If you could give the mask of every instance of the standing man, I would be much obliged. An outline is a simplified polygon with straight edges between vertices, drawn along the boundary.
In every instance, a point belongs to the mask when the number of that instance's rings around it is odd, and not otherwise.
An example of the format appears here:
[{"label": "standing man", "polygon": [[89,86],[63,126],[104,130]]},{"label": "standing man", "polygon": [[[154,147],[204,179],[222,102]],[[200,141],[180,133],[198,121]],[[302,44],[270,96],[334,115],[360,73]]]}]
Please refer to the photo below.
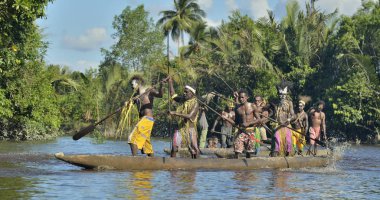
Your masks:
[{"label": "standing man", "polygon": [[178,96],[174,91],[173,82],[171,78],[169,78],[169,82],[170,94],[173,100],[179,104],[176,111],[170,111],[169,114],[177,117],[178,123],[178,131],[175,131],[173,138],[173,143],[172,148],[171,157],[176,157],[176,153],[180,147],[188,147],[193,159],[196,159],[200,152],[198,147],[197,140],[198,135],[197,132],[197,121],[199,109],[199,105],[197,99],[195,95],[196,91],[192,86],[186,85],[184,89],[184,93],[182,96]]},{"label": "standing man", "polygon": [[296,120],[292,122],[293,127],[297,130],[296,131],[292,131],[293,135],[293,147],[299,155],[302,155],[303,148],[305,144],[305,139],[306,133],[308,129],[309,124],[308,121],[308,116],[306,112],[304,110],[306,102],[302,100],[301,99],[298,103],[298,110],[296,114]]},{"label": "standing man", "polygon": [[128,138],[128,142],[130,145],[131,151],[133,156],[136,156],[138,150],[141,150],[143,154],[147,154],[148,156],[153,157],[154,151],[150,140],[151,134],[152,129],[154,124],[153,111],[153,103],[154,97],[162,98],[163,92],[162,86],[162,82],[159,83],[159,89],[157,90],[154,88],[148,88],[145,84],[144,79],[140,76],[136,75],[131,78],[132,89],[133,88],[135,92],[135,97],[139,96],[133,103],[137,105],[139,113],[140,120],[137,124]]},{"label": "standing man", "polygon": [[[260,134],[255,133],[255,128],[254,126],[260,123],[260,118],[258,113],[253,103],[248,102],[248,93],[244,90],[240,90],[238,93],[234,92],[235,100],[239,104],[236,109],[236,123],[239,127],[239,134],[234,143],[234,149],[236,158],[239,158],[239,153],[240,155],[245,148],[246,152],[246,158],[250,158],[252,153],[254,153],[255,148],[257,153],[257,151],[260,140]],[[235,124],[235,122],[228,120],[231,124]]]},{"label": "standing man", "polygon": [[[225,108],[223,112],[222,110],[221,116],[218,116],[214,122],[211,132],[215,132],[215,128],[219,121],[222,121],[221,134],[221,147],[223,148],[227,148],[231,146],[232,146],[233,141],[233,137],[232,133],[233,125],[230,121],[235,121],[235,111],[233,110],[234,108],[234,103],[230,102],[232,103],[228,103]],[[227,120],[228,118],[229,120],[229,121]]]},{"label": "standing man", "polygon": [[314,139],[320,140],[321,132],[323,133],[323,136],[325,140],[327,140],[326,133],[325,116],[325,112],[324,114],[323,109],[325,105],[324,101],[320,101],[317,103],[317,107],[315,110],[314,108],[310,110],[311,122],[311,126],[309,130],[310,138],[310,144],[313,148],[313,154],[316,155],[317,155],[317,144],[316,144]]},{"label": "standing man", "polygon": [[291,155],[292,151],[292,131],[288,127],[291,121],[295,120],[296,116],[294,112],[292,100],[291,102],[288,98],[288,91],[290,86],[288,82],[283,81],[277,88],[278,90],[278,94],[280,98],[280,102],[277,106],[275,114],[276,120],[279,124],[277,130],[274,135],[274,142],[274,149],[272,149],[271,156],[287,156]]}]

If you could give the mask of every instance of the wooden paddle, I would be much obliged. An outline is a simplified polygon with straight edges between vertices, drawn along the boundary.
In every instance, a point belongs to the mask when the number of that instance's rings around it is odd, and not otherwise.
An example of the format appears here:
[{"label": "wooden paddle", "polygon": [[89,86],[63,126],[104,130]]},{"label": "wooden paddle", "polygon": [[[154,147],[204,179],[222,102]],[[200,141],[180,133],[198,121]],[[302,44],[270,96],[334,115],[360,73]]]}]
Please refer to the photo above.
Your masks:
[{"label": "wooden paddle", "polygon": [[122,110],[122,107],[119,108],[115,111],[112,113],[108,115],[99,121],[86,127],[82,129],[73,136],[73,140],[78,140],[89,133],[93,131],[97,125],[101,123],[110,117],[119,112]]},{"label": "wooden paddle", "polygon": [[[110,114],[105,117],[99,121],[86,127],[82,129],[73,136],[73,140],[78,140],[89,133],[93,131],[97,125],[101,123],[110,117],[121,111],[124,106],[117,109],[117,110]],[[146,91],[132,98],[127,102],[130,103],[136,100],[142,96],[148,93],[159,83],[160,83],[164,82],[168,80],[170,76],[159,82],[155,85],[147,89],[146,90]]]}]

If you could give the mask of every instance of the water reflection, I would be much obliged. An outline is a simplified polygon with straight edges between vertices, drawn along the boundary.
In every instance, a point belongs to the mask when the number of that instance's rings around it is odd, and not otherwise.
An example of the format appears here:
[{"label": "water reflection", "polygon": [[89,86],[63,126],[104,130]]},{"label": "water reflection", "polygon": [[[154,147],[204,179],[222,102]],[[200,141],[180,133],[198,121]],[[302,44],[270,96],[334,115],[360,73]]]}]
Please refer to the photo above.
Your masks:
[{"label": "water reflection", "polygon": [[128,186],[133,195],[132,197],[133,199],[142,200],[147,200],[151,199],[153,185],[152,187],[152,180],[153,176],[152,171],[134,171],[132,172],[131,173],[130,181],[128,185]]},{"label": "water reflection", "polygon": [[239,186],[239,190],[243,192],[247,192],[252,189],[254,189],[253,185],[254,187],[256,184],[256,179],[257,181],[256,175],[254,171],[239,171],[235,172],[232,178],[234,180],[238,183],[235,184]]},{"label": "water reflection", "polygon": [[177,193],[182,194],[192,194],[197,192],[197,190],[195,186],[194,186],[196,178],[196,171],[170,171],[170,182],[171,184],[175,184],[175,188],[177,189]]},{"label": "water reflection", "polygon": [[288,199],[292,199],[297,196],[296,194],[301,192],[303,185],[297,185],[297,183],[301,180],[297,180],[297,173],[295,173],[290,170],[274,170],[276,171],[272,171],[272,177],[271,175],[272,180],[272,184],[269,184],[273,187],[274,191],[274,194],[276,198]]},{"label": "water reflection", "polygon": [[32,197],[34,192],[31,191],[33,190],[29,190],[33,187],[33,181],[25,178],[19,177],[0,177],[0,199],[28,199]]}]

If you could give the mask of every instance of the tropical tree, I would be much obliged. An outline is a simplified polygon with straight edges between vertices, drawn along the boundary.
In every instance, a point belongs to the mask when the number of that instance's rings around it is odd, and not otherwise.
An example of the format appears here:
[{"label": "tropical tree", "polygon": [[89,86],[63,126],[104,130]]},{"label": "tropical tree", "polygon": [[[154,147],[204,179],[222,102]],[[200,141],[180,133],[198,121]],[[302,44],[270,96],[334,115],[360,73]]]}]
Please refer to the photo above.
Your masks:
[{"label": "tropical tree", "polygon": [[[157,24],[161,26],[164,33],[166,37],[168,37],[170,33],[172,39],[178,43],[178,54],[180,51],[179,47],[180,39],[183,43],[184,32],[190,32],[190,30],[195,23],[202,21],[202,17],[206,16],[205,12],[202,10],[196,2],[196,0],[174,0],[174,10],[168,10],[159,12],[163,15],[158,21]],[[169,50],[169,38],[167,40],[167,47]]]},{"label": "tropical tree", "polygon": [[189,43],[188,45],[183,47],[181,50],[183,53],[181,53],[181,57],[182,55],[186,57],[187,57],[192,54],[198,54],[204,46],[204,44],[206,44],[210,38],[210,33],[208,29],[207,31],[207,26],[206,22],[202,21],[196,23],[190,31],[190,38]]},{"label": "tropical tree", "polygon": [[148,13],[142,4],[135,9],[131,9],[129,6],[123,10],[121,14],[115,17],[113,24],[113,28],[117,31],[113,35],[113,39],[117,40],[116,44],[112,45],[111,50],[102,49],[103,53],[107,58],[119,63],[124,67],[136,71],[151,71],[150,67],[152,63],[154,63],[158,61],[162,54],[163,48],[163,35],[154,24],[152,18],[149,18]]},{"label": "tropical tree", "polygon": [[47,45],[42,39],[42,34],[35,23],[35,20],[44,16],[45,6],[52,1],[48,0],[38,1],[30,0],[20,1],[10,0],[0,3],[0,99],[2,107],[0,125],[0,139],[12,139],[16,140],[41,139],[57,134],[61,121],[54,90],[46,74],[43,58]]}]

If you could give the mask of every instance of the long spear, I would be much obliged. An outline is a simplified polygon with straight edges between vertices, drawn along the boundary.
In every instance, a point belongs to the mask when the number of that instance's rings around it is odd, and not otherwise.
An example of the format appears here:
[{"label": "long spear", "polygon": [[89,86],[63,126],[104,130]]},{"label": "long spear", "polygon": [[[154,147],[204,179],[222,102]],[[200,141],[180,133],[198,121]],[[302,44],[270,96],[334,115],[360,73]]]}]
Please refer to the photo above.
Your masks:
[{"label": "long spear", "polygon": [[306,137],[307,138],[309,138],[315,141],[315,142],[323,147],[327,147],[326,143],[323,142],[317,139],[313,138],[312,138],[309,136],[291,127],[289,127],[285,125],[280,123],[276,120],[274,119],[261,114],[260,115],[268,119],[273,122],[280,124],[280,126],[289,128],[290,129],[293,131],[298,133]]},{"label": "long spear", "polygon": [[[168,34],[167,37],[167,73],[169,77],[170,75],[170,68],[169,47],[169,34],[167,33]],[[171,133],[172,125],[172,121],[170,117],[166,119],[168,119],[168,134],[171,139],[170,146],[171,150],[172,149],[173,137],[175,136]],[[171,110],[171,104],[170,87],[168,83],[168,112],[172,111]]]},{"label": "long spear", "polygon": [[[225,119],[221,114],[209,106],[204,102],[202,101],[197,97],[196,97],[198,101],[199,102],[204,105],[216,114],[223,119]],[[232,125],[233,126],[239,130],[243,132],[244,132],[241,128],[236,125],[234,121]],[[263,145],[270,150],[272,149],[270,148],[267,146],[266,145],[266,144],[260,141],[258,142]],[[228,119],[227,121],[229,121]]]}]

